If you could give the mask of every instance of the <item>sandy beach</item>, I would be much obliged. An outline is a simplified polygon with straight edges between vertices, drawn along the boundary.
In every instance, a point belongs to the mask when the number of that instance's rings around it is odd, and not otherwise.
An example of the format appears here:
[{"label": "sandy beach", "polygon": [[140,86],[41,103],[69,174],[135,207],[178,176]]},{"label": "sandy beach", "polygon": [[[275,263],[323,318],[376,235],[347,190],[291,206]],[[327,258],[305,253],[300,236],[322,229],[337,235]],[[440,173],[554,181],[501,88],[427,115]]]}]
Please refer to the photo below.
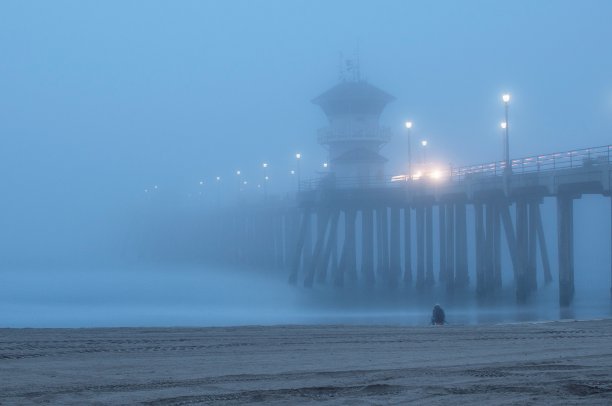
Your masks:
[{"label": "sandy beach", "polygon": [[0,329],[0,404],[136,404],[159,405],[222,404],[305,404],[318,402],[337,404],[612,404],[612,320],[505,325],[424,327],[376,326],[297,326],[206,328]]}]

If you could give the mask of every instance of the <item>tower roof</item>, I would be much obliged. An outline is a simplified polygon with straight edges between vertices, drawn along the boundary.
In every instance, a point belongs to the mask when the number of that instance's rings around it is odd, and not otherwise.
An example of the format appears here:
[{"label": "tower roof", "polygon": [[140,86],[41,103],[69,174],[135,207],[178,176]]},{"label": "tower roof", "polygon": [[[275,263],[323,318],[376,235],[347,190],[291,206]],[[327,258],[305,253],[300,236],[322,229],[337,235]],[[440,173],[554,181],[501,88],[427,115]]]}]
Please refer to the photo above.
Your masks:
[{"label": "tower roof", "polygon": [[370,114],[379,115],[387,104],[395,99],[394,97],[383,91],[363,81],[357,82],[345,82],[338,84],[312,100],[313,103],[319,105],[329,117],[330,116],[349,114]]}]

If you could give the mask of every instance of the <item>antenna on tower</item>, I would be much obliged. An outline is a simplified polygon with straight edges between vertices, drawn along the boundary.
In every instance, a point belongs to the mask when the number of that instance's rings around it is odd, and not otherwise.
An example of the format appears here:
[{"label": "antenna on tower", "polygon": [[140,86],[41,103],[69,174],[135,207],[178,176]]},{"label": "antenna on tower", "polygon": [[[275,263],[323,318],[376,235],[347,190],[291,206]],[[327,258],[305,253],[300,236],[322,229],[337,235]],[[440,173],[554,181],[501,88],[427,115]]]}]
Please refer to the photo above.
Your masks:
[{"label": "antenna on tower", "polygon": [[359,44],[358,43],[355,52],[355,57],[354,80],[357,82],[361,81],[360,66]]},{"label": "antenna on tower", "polygon": [[338,78],[339,82],[345,82],[346,78],[343,63],[344,65],[344,60],[343,53],[339,51],[338,56]]}]

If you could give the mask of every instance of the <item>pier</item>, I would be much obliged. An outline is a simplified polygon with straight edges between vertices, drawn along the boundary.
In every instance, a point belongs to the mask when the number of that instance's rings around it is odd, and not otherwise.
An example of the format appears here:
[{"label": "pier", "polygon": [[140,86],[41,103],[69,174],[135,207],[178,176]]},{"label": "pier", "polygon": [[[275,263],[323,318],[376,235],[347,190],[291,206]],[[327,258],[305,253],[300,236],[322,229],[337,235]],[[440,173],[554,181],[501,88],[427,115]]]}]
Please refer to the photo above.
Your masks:
[{"label": "pier", "polygon": [[[311,287],[318,283],[341,287],[353,285],[384,286],[390,289],[408,286],[425,293],[435,285],[442,285],[449,294],[472,289],[479,298],[496,297],[503,287],[502,274],[511,275],[517,302],[525,302],[538,288],[538,279],[547,284],[558,280],[560,306],[570,305],[574,294],[574,201],[590,193],[610,199],[612,163],[612,145],[510,159],[507,118],[509,95],[504,95],[506,111],[504,161],[460,167],[432,168],[414,163],[408,150],[408,171],[404,174],[392,176],[385,173],[386,158],[380,155],[380,148],[391,138],[391,130],[379,124],[380,112],[395,98],[356,77],[337,85],[313,100],[326,115],[329,125],[318,131],[317,141],[329,151],[329,171],[319,178],[299,181],[297,194],[283,200],[265,199],[258,205],[224,209],[208,218],[206,245],[208,257],[235,264],[287,270],[289,283]],[[542,211],[553,206],[543,204],[549,198],[556,202],[556,247],[548,241],[544,231]],[[551,251],[556,252],[558,267],[556,274],[551,268]],[[501,272],[505,265],[511,272]],[[413,124],[406,122],[408,131]]]}]

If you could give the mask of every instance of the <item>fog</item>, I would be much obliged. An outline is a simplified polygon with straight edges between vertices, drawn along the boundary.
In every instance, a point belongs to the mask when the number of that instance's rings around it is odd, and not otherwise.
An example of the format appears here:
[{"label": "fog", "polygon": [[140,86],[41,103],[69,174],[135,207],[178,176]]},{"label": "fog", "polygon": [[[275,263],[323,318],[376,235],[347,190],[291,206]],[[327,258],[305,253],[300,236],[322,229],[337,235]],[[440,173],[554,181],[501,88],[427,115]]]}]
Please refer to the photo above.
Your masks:
[{"label": "fog", "polygon": [[428,139],[428,158],[442,165],[464,165],[500,160],[502,151],[499,123],[504,117],[499,95],[511,91],[511,155],[518,157],[610,144],[612,129],[612,58],[607,41],[612,37],[612,3],[605,1],[373,1],[131,1],[9,1],[0,2],[0,326],[218,325],[300,323],[428,323],[428,312],[435,300],[443,303],[456,323],[610,317],[610,200],[601,196],[584,197],[575,203],[576,295],[573,308],[563,314],[557,306],[556,219],[554,201],[545,201],[542,209],[554,279],[551,286],[541,287],[528,307],[514,306],[506,273],[503,300],[490,310],[471,299],[448,301],[439,291],[423,301],[397,292],[392,295],[318,287],[309,290],[287,284],[287,270],[245,269],[211,262],[190,254],[198,246],[188,238],[203,213],[236,204],[239,199],[261,201],[262,162],[270,164],[268,193],[274,200],[290,199],[296,188],[294,155],[301,152],[302,179],[315,178],[327,156],[315,133],[327,120],[311,100],[338,82],[340,56],[358,58],[364,79],[395,97],[380,119],[395,133],[381,153],[388,158],[387,174],[402,173],[406,145],[402,123],[413,119],[415,139]]}]

